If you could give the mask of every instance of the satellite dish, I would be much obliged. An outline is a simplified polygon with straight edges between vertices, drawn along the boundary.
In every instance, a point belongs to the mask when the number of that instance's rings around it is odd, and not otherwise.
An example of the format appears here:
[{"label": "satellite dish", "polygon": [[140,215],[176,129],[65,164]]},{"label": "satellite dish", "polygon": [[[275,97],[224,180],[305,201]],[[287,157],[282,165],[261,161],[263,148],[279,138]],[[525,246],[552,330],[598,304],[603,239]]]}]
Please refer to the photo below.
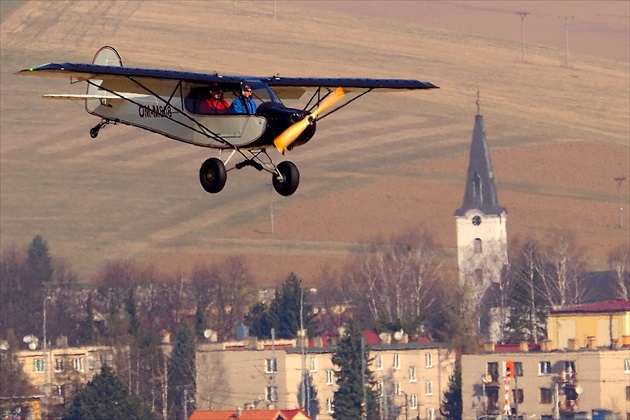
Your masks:
[{"label": "satellite dish", "polygon": [[37,343],[35,342],[30,342],[28,346],[30,350],[35,350],[37,347]]},{"label": "satellite dish", "polygon": [[8,342],[6,340],[2,340],[1,342],[0,340],[0,350],[4,350],[2,351],[8,350]]},{"label": "satellite dish", "polygon": [[27,344],[31,343],[33,340],[33,335],[28,335],[23,337],[23,342]]},{"label": "satellite dish", "polygon": [[383,332],[379,334],[379,339],[383,342],[385,342],[387,340],[388,334],[385,332]]},{"label": "satellite dish", "polygon": [[401,331],[396,331],[393,336],[393,337],[396,341],[400,341],[402,339],[404,332],[403,330],[399,330]]},{"label": "satellite dish", "polygon": [[577,385],[579,386],[576,386],[575,390],[578,395],[582,394],[584,390],[582,386],[581,385]]},{"label": "satellite dish", "polygon": [[203,331],[205,332],[203,333],[205,338],[210,338],[212,334],[213,331],[211,329],[207,329]]}]

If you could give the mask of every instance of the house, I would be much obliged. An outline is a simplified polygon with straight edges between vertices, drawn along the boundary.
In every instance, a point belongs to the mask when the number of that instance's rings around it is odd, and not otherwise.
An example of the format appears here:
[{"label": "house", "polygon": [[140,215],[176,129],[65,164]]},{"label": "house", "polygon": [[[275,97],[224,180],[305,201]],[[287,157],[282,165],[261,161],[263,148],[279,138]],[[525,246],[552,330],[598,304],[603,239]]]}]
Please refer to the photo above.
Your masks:
[{"label": "house", "polygon": [[[585,416],[607,410],[619,418],[630,418],[630,302],[625,299],[553,309],[547,320],[548,340],[538,345],[523,343],[519,345],[486,345],[484,354],[462,355],[462,397],[464,418],[498,418],[506,412],[516,413],[524,418],[557,419],[572,419],[579,415]],[[506,374],[509,368],[511,375]]]},{"label": "house", "polygon": [[[317,339],[302,347],[299,340],[255,340],[250,337],[249,341],[205,344],[198,346],[196,355],[197,389],[196,400],[199,408],[205,410],[227,410],[233,413],[236,407],[243,407],[242,414],[261,408],[275,409],[300,407],[302,401],[306,401],[305,413],[313,419],[331,420],[334,412],[334,394],[337,389],[334,371],[336,367],[332,362],[335,347]],[[374,334],[368,334],[367,343],[376,338],[377,344],[370,345],[370,356],[380,404],[392,419],[416,418],[429,419],[438,418],[441,398],[448,385],[448,380],[454,369],[455,355],[442,343],[423,343],[411,340],[405,335],[393,340],[385,334],[382,341]]]},{"label": "house", "polygon": [[189,420],[231,420],[235,419],[246,420],[311,420],[311,418],[300,409],[288,410],[239,410],[205,411],[197,410],[189,418]]}]

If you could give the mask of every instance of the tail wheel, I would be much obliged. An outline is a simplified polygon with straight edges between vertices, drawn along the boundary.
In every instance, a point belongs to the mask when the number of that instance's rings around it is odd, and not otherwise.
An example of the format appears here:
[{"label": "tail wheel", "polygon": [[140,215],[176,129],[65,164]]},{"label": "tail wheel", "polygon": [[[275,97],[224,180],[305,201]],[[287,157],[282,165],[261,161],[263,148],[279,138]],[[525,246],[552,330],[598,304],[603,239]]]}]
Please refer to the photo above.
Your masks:
[{"label": "tail wheel", "polygon": [[201,166],[199,174],[200,176],[200,182],[205,191],[209,193],[217,193],[221,191],[225,185],[227,177],[225,166],[221,160],[217,158],[208,158]]},{"label": "tail wheel", "polygon": [[276,192],[283,196],[290,196],[297,190],[299,183],[299,172],[295,164],[289,161],[283,161],[278,164],[276,168],[280,175],[274,173],[273,180],[273,185]]}]

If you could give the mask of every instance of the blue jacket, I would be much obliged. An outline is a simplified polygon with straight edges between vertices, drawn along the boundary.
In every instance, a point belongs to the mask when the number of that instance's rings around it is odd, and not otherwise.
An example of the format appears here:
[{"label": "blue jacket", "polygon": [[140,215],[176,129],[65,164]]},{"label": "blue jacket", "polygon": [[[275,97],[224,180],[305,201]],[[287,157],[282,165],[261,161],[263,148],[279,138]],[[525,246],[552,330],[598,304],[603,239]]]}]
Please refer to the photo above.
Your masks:
[{"label": "blue jacket", "polygon": [[241,114],[256,114],[257,104],[250,98],[236,97],[230,106],[231,112]]}]

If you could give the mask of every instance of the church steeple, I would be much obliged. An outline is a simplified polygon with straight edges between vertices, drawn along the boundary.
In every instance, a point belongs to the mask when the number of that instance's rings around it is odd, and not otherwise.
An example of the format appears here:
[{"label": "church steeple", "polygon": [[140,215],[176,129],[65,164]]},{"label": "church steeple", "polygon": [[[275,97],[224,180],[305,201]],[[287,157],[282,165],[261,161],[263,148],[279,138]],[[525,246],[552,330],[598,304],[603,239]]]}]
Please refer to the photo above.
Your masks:
[{"label": "church steeple", "polygon": [[505,213],[505,209],[499,205],[496,190],[495,182],[490,159],[488,147],[485,134],[483,117],[480,113],[479,96],[478,91],[477,104],[477,115],[475,115],[475,125],[473,131],[470,153],[466,187],[462,206],[455,213],[456,216],[462,216],[468,211],[472,209],[477,209],[487,215],[500,215]]}]

